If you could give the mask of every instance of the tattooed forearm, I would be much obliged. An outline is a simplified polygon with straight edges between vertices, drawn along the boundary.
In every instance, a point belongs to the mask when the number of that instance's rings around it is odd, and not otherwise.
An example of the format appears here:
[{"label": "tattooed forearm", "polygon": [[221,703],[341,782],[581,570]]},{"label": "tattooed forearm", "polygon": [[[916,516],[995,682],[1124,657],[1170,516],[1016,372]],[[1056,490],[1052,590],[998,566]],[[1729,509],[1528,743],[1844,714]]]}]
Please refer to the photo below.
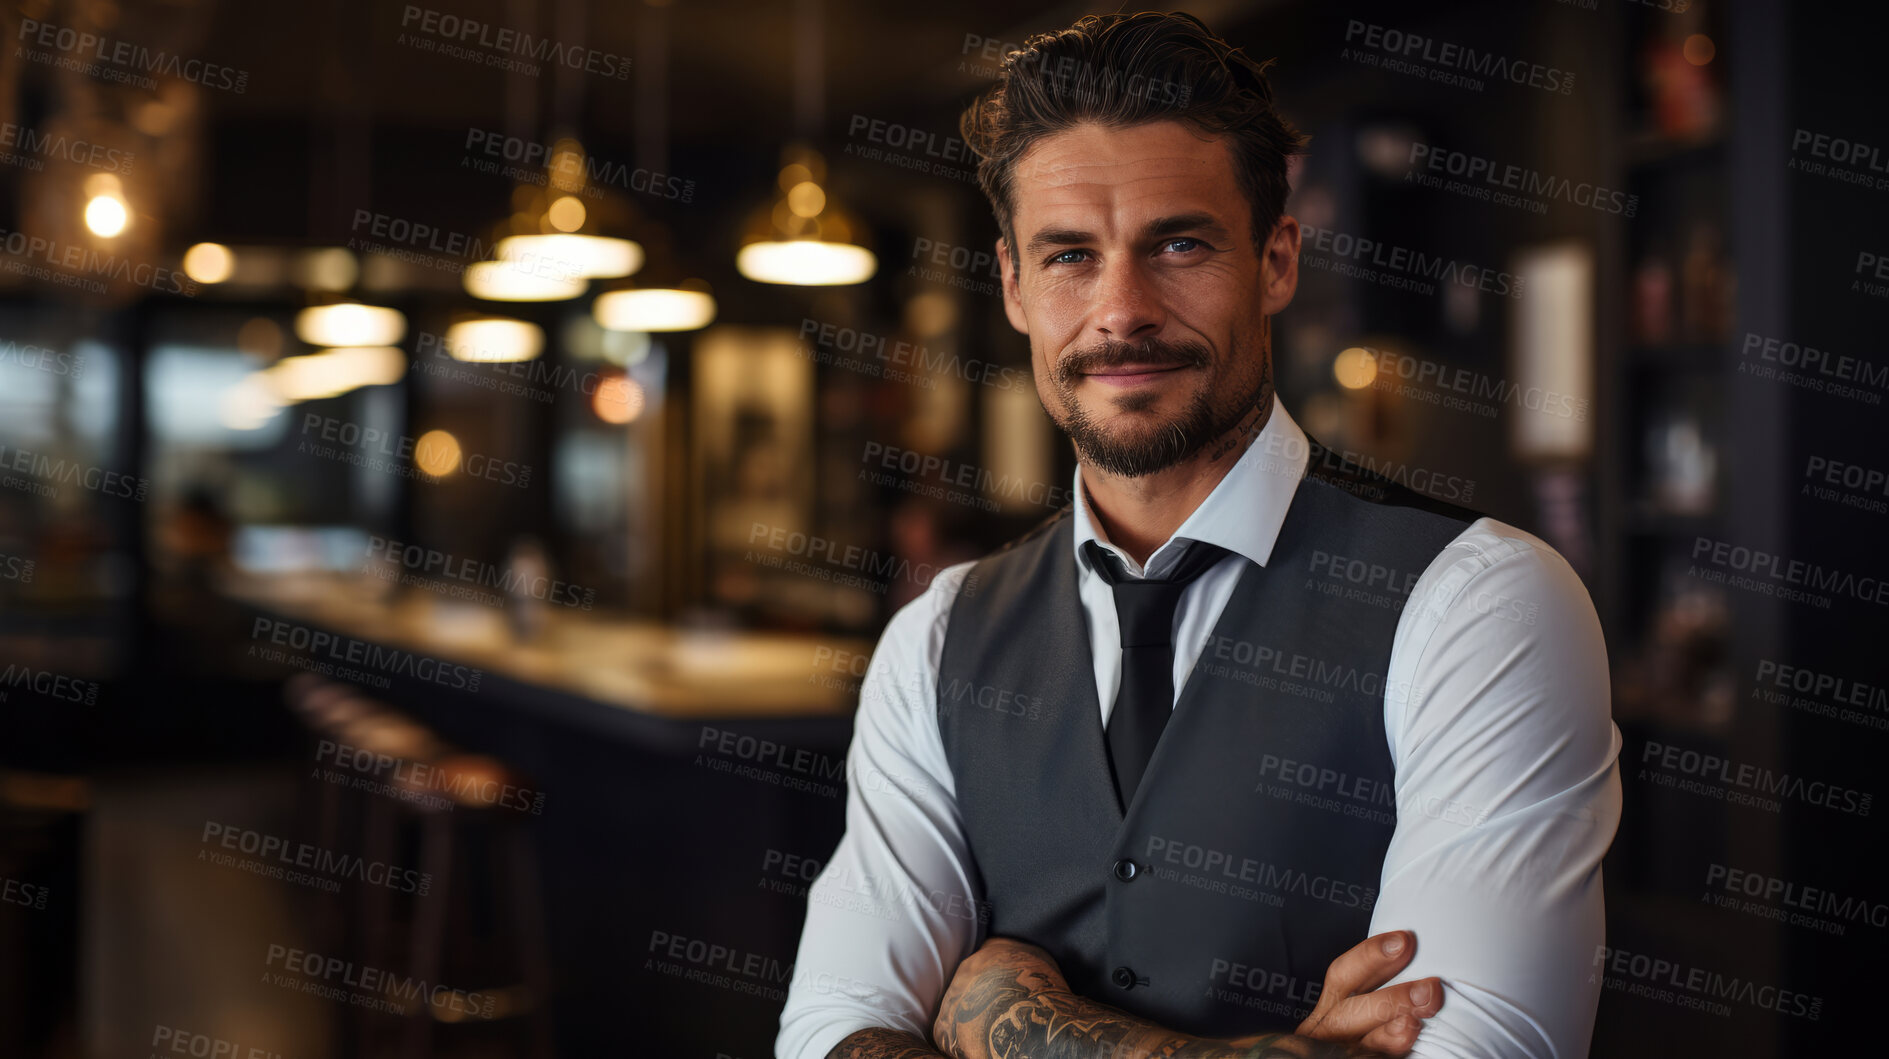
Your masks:
[{"label": "tattooed forearm", "polygon": [[854,1033],[845,1038],[828,1053],[827,1059],[946,1059],[940,1053],[932,1049],[926,1041],[909,1033],[887,1029],[866,1029]]},{"label": "tattooed forearm", "polygon": [[1173,1031],[1062,988],[1041,988],[1027,966],[1001,966],[984,972],[948,1006],[938,1023],[938,1047],[948,1055],[962,1059],[1138,1059],[1337,1059],[1354,1054],[1345,1046],[1282,1034],[1231,1042],[1204,1039]]}]

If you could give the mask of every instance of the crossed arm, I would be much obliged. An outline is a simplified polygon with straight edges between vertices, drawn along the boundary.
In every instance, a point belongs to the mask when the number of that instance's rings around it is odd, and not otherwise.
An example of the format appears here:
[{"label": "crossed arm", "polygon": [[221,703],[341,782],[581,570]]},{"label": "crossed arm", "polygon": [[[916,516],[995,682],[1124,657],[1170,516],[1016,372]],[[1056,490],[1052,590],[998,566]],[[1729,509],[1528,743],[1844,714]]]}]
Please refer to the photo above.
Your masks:
[{"label": "crossed arm", "polygon": [[[1418,625],[1393,652],[1386,685],[1422,689],[1386,713],[1396,770],[1399,815],[1374,916],[1373,929],[1404,928],[1423,940],[1423,954],[1407,971],[1447,983],[1448,1010],[1424,1023],[1422,1041],[1396,1043],[1349,1030],[1338,1046],[1426,1056],[1510,1057],[1585,1054],[1600,990],[1587,963],[1604,937],[1599,868],[1619,818],[1618,733],[1609,720],[1606,654],[1591,604],[1567,564],[1525,535],[1487,519],[1453,545],[1415,591],[1405,619]],[[1177,1034],[1066,991],[1052,961],[1006,969],[977,944],[976,924],[943,902],[884,900],[909,893],[976,896],[932,708],[944,613],[967,564],[934,578],[933,589],[894,618],[868,673],[849,769],[848,832],[810,911],[799,963],[808,973],[836,972],[834,988],[797,988],[784,1015],[781,1054],[853,1056],[1300,1056],[1344,1055],[1315,1024],[1288,1036],[1210,1042]],[[1360,975],[1345,989],[1328,974],[1321,1000],[1365,999],[1402,969],[1380,976]],[[844,1019],[893,1029],[857,1029],[833,1047],[830,1036],[803,1050],[820,1028]],[[1496,599],[1527,603],[1525,622],[1484,614]],[[925,998],[942,996],[947,1025],[925,1026]],[[841,896],[867,910],[858,915],[839,906]]]},{"label": "crossed arm", "polygon": [[1416,1038],[1419,1021],[1439,1009],[1443,992],[1434,978],[1377,989],[1408,964],[1414,949],[1401,931],[1368,939],[1333,962],[1318,1005],[1294,1034],[1276,1033],[1229,1039],[1200,1038],[1174,1031],[1070,991],[1052,958],[1040,948],[1014,939],[991,938],[960,966],[941,1003],[933,1029],[936,1047],[913,1034],[887,1029],[859,1030],[829,1052],[829,1059],[1083,1059],[1343,1059],[1404,1055]]}]

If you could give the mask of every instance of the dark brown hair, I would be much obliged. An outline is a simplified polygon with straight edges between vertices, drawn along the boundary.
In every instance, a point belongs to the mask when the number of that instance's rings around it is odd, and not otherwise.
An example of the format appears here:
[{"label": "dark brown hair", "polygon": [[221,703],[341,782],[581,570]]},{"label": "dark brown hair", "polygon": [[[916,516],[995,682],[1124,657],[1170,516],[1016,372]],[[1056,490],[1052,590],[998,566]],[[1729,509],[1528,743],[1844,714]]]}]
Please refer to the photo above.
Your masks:
[{"label": "dark brown hair", "polygon": [[1226,136],[1238,181],[1250,204],[1255,246],[1261,249],[1285,207],[1288,157],[1302,152],[1308,139],[1277,112],[1265,67],[1214,35],[1199,19],[1184,12],[1086,15],[1067,29],[1037,34],[1006,55],[999,80],[965,109],[959,122],[963,139],[979,157],[978,181],[990,200],[1014,264],[1019,252],[1012,228],[1015,164],[1038,139],[1086,121],[1119,128],[1160,120],[1179,120],[1209,134]]}]

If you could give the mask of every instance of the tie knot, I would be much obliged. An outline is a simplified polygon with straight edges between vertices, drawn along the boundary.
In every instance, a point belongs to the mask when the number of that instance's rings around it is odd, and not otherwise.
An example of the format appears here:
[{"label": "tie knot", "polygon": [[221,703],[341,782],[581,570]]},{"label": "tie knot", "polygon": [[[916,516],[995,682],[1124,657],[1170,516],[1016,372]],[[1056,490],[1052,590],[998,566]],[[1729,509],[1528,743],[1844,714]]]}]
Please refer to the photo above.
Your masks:
[{"label": "tie knot", "polygon": [[1190,583],[1228,554],[1226,549],[1202,541],[1190,541],[1166,578],[1131,578],[1119,559],[1096,541],[1088,541],[1085,546],[1097,572],[1112,588],[1121,628],[1123,648],[1170,645],[1174,611],[1183,592]]}]

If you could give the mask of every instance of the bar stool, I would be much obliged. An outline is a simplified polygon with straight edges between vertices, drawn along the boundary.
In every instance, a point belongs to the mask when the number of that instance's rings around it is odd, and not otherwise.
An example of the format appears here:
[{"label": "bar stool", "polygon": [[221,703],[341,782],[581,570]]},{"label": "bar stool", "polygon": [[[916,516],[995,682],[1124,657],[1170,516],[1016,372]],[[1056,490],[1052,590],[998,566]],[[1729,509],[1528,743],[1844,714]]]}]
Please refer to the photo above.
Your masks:
[{"label": "bar stool", "polygon": [[[480,994],[482,1011],[468,1012],[453,1004],[414,1003],[393,1023],[386,1014],[355,1006],[353,1055],[434,1056],[436,1023],[454,1026],[442,1055],[493,1037],[486,1025],[517,1019],[519,1053],[548,1058],[552,1054],[549,955],[537,861],[526,825],[530,810],[515,793],[532,788],[530,780],[493,758],[460,751],[410,717],[345,685],[301,679],[292,679],[291,706],[315,734],[381,764],[368,778],[386,789],[358,790],[354,784],[326,784],[317,833],[344,843],[350,820],[358,821],[360,855],[370,863],[419,868],[428,890],[397,901],[394,888],[364,884],[349,888],[342,915],[359,930],[346,948],[362,965],[403,974],[418,983]],[[482,926],[495,937],[482,945]],[[498,975],[500,985],[483,984]]]}]

